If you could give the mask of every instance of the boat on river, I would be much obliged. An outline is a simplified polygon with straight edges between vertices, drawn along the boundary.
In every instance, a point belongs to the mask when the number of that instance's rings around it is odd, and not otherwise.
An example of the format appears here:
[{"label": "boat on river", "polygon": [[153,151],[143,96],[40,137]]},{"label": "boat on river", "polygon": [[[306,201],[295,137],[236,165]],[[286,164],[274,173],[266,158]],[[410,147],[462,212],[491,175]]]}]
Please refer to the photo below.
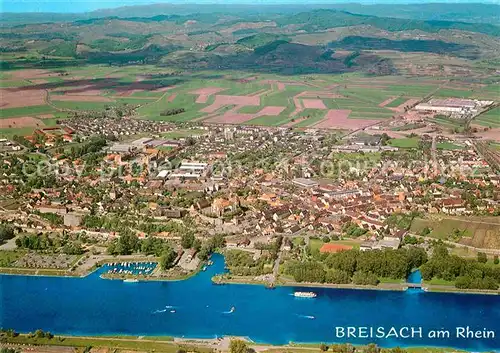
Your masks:
[{"label": "boat on river", "polygon": [[135,279],[126,279],[122,282],[129,283],[136,283],[140,281],[136,279]]},{"label": "boat on river", "polygon": [[313,292],[294,292],[294,296],[296,297],[305,298],[313,298],[317,297],[317,294]]}]

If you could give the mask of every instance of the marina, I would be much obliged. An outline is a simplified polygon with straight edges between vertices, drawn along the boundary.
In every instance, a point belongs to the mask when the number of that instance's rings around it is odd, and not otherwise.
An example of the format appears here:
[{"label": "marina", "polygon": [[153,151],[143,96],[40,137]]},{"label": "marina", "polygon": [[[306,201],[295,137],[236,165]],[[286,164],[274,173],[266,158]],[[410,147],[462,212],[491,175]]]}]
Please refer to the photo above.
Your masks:
[{"label": "marina", "polygon": [[135,275],[133,276],[142,275],[149,275],[153,272],[157,265],[157,262],[117,262],[115,263],[109,263],[102,266],[102,271],[100,272],[110,275]]}]

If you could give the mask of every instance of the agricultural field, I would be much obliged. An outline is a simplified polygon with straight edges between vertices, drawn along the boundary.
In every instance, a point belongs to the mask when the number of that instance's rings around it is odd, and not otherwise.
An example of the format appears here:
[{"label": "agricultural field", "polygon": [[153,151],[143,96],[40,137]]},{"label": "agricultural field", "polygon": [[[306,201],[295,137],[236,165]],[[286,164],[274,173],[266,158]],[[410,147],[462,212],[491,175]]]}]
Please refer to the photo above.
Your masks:
[{"label": "agricultural field", "polygon": [[440,142],[436,144],[436,148],[438,149],[445,150],[459,150],[464,149],[464,147],[453,143],[447,142]]},{"label": "agricultural field", "polygon": [[419,218],[413,220],[410,231],[416,234],[421,234],[426,227],[431,230],[428,236],[460,243],[466,245],[470,245],[479,248],[500,248],[500,220],[496,217],[440,217],[434,216],[425,219]]},{"label": "agricultural field", "polygon": [[496,128],[500,127],[500,107],[497,107],[490,110],[485,113],[478,116],[474,121],[476,123],[483,126],[488,127]]},{"label": "agricultural field", "polygon": [[[104,65],[73,66],[62,69],[28,69],[2,72],[2,89],[3,104],[0,110],[0,130],[16,129],[20,131],[55,125],[57,120],[62,120],[72,111],[101,111],[113,106],[127,105],[134,107],[136,118],[177,122],[196,122],[212,124],[234,124],[326,129],[356,130],[385,121],[403,112],[405,108],[432,94],[441,90],[442,80],[432,79],[403,78],[395,76],[368,77],[359,73],[350,73],[338,75],[308,75],[282,76],[274,74],[255,74],[239,71],[226,71],[222,74],[214,71],[181,72],[155,65],[134,65],[119,67]],[[478,123],[496,124],[498,107],[478,118]],[[430,120],[444,126],[452,128],[461,127],[460,122],[438,116]],[[180,111],[173,114],[167,112],[176,110]],[[483,86],[481,91],[488,92]]]},{"label": "agricultural field", "polygon": [[414,138],[407,138],[393,139],[389,140],[389,145],[400,148],[417,148],[419,144],[420,139],[416,137]]}]

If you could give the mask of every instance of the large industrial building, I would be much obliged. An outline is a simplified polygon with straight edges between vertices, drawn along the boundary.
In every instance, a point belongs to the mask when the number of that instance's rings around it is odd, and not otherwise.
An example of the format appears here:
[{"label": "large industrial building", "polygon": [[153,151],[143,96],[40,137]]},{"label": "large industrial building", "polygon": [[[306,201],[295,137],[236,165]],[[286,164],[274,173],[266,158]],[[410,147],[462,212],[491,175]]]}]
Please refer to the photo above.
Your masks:
[{"label": "large industrial building", "polygon": [[494,103],[493,101],[482,101],[469,99],[453,98],[448,98],[444,99],[432,99],[427,102],[416,105],[414,109],[422,111],[429,111],[445,113],[453,113],[458,114],[473,113],[478,112],[488,106]]}]

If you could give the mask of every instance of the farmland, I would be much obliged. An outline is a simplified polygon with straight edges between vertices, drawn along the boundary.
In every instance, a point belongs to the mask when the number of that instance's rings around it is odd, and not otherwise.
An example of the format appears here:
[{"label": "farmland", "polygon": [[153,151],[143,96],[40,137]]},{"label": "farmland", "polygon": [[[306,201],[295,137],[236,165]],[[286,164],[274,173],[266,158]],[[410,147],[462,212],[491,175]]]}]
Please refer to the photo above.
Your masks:
[{"label": "farmland", "polygon": [[[4,122],[0,128],[34,128],[54,124],[53,116],[63,120],[67,114],[73,111],[102,111],[111,106],[127,105],[135,108],[135,118],[176,122],[194,121],[211,124],[238,124],[306,128],[355,130],[381,122],[402,113],[404,107],[440,90],[441,80],[437,79],[400,78],[392,76],[368,77],[362,74],[282,76],[273,74],[252,74],[240,71],[231,71],[224,74],[212,71],[184,73],[153,65],[127,66],[118,68],[101,65],[89,65],[81,67],[67,67],[63,69],[30,69],[5,72],[2,89],[4,101],[0,114]],[[498,107],[478,118],[477,123],[497,126]],[[438,116],[430,120],[447,127],[456,127],[458,122]],[[167,116],[162,113],[170,109],[183,109],[181,113]],[[393,141],[395,147],[399,141]]]},{"label": "farmland", "polygon": [[475,119],[475,122],[480,125],[490,127],[500,127],[500,107],[496,107],[483,114],[482,114]]},{"label": "farmland", "polygon": [[432,216],[424,219],[420,218],[415,219],[411,226],[411,231],[419,235],[425,228],[431,229],[428,236],[460,243],[466,245],[470,245],[479,248],[498,248],[500,245],[500,224],[498,218],[494,217],[472,217],[462,218]]},{"label": "farmland", "polygon": [[400,148],[417,148],[419,144],[420,139],[418,138],[403,138],[399,139],[393,139],[388,142],[392,146]]}]

